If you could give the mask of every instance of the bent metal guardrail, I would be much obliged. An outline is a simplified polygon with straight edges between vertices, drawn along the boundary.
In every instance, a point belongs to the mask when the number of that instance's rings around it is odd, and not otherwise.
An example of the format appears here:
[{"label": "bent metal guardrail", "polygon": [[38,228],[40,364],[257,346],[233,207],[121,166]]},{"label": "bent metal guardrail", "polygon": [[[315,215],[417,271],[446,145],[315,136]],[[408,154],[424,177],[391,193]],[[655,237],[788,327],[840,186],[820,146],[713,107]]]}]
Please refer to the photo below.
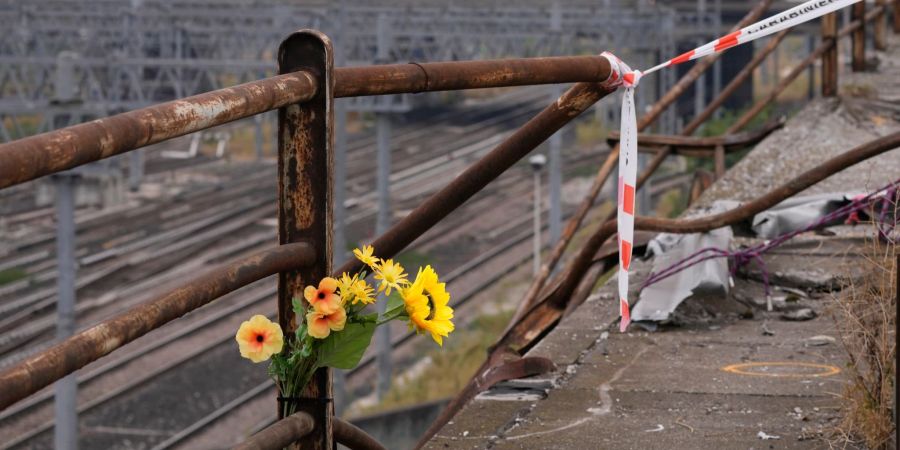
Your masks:
[{"label": "bent metal guardrail", "polygon": [[[405,64],[334,69],[330,39],[314,30],[301,30],[288,37],[278,50],[279,76],[141,109],[0,145],[0,189],[172,138],[275,109],[279,109],[278,148],[279,247],[212,270],[181,287],[90,328],[0,373],[0,410],[7,407],[156,328],[249,283],[278,273],[279,322],[286,331],[296,329],[290,303],[305,285],[330,274],[359,270],[353,261],[333,272],[331,267],[333,100],[339,97],[559,83],[577,83],[568,91],[372,243],[378,253],[388,258],[395,255],[582,112],[611,92],[600,85],[611,74],[607,59],[599,56],[587,56]],[[355,428],[334,418],[332,404],[323,402],[301,406],[301,412],[279,422],[249,440],[244,448],[276,448],[293,441],[307,449],[331,449],[334,439],[356,448],[378,448],[376,443]],[[597,249],[613,230],[604,225],[562,276],[561,282],[509,330],[496,348],[506,351],[511,336],[525,336],[524,328],[546,330],[591,263]],[[701,61],[653,109],[642,127],[646,127],[712,63]],[[308,387],[307,395],[331,397],[331,372],[322,368]],[[854,29],[840,32],[856,36],[867,20],[884,16],[886,3],[851,25]],[[697,226],[679,226],[640,219],[637,223],[647,229],[696,230]],[[695,129],[722,103],[718,99],[698,118],[689,125]],[[864,155],[870,155],[896,143],[896,137],[870,146]],[[682,141],[670,140],[653,160],[660,160]],[[772,1],[764,0],[744,20],[757,18]],[[833,39],[825,50],[814,52],[817,57],[834,48]],[[829,169],[846,164],[850,159],[833,162]],[[536,318],[542,307],[548,309],[542,318]],[[790,195],[794,190],[782,190],[779,195]],[[598,180],[608,165],[608,160],[598,174]],[[757,66],[765,55],[750,62]],[[583,216],[571,228],[579,228]],[[492,357],[485,366],[498,362]],[[584,201],[590,207],[593,197]]]}]

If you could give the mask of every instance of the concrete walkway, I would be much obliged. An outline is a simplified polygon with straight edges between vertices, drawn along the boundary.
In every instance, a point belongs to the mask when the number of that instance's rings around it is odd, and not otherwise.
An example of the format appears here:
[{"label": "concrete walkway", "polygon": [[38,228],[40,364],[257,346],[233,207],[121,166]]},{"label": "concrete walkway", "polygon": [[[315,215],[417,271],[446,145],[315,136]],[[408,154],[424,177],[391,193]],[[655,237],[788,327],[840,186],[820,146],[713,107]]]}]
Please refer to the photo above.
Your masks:
[{"label": "concrete walkway", "polygon": [[[563,449],[819,449],[829,447],[823,438],[839,418],[839,397],[846,382],[846,357],[827,309],[841,278],[858,276],[866,229],[839,226],[836,236],[803,235],[765,257],[774,285],[800,290],[797,297],[782,291],[774,293],[780,300],[812,308],[818,315],[813,321],[783,321],[781,311],[764,312],[765,298],[756,268],[743,272],[731,294],[732,298],[693,307],[695,320],[649,334],[634,326],[625,335],[608,327],[616,319],[615,280],[611,280],[527,354],[553,359],[560,370],[539,379],[516,380],[499,385],[470,402],[426,448]],[[863,74],[842,73],[845,98],[814,101],[731,170],[704,195],[701,205],[720,199],[747,201],[829,157],[879,136],[900,130],[898,103],[900,80],[900,46],[893,36],[890,54],[881,54],[878,72]],[[803,193],[868,191],[900,177],[900,149],[855,166]],[[634,265],[633,293],[649,271],[650,263],[638,260]]]}]

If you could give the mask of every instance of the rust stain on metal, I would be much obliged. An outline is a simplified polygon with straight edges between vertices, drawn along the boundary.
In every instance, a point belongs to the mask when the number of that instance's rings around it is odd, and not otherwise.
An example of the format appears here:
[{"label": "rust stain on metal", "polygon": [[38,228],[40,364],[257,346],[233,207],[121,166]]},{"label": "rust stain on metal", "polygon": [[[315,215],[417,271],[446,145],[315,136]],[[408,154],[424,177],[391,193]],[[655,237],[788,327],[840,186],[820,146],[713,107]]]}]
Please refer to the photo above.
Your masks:
[{"label": "rust stain on metal", "polygon": [[161,141],[309,99],[315,94],[314,76],[305,73],[297,74],[291,73],[270,78],[120,114],[96,120],[0,145],[0,189],[52,173],[62,171]]}]

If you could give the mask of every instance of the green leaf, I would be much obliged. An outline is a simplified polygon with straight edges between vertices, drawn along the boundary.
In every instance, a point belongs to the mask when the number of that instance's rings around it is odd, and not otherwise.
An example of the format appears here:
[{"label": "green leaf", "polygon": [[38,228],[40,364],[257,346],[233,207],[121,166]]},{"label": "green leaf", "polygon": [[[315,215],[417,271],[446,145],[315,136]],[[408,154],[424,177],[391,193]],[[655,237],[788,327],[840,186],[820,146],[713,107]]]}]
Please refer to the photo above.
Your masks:
[{"label": "green leaf", "polygon": [[404,300],[398,295],[392,295],[388,298],[385,312],[379,320],[380,323],[384,323],[394,319],[400,316],[406,312]]},{"label": "green leaf", "polygon": [[330,367],[340,369],[352,369],[358,364],[369,344],[376,328],[375,324],[370,322],[360,323],[348,323],[341,332],[332,332],[326,339],[322,340],[318,350],[318,357],[317,366],[322,367]]},{"label": "green leaf", "polygon": [[292,299],[292,303],[293,311],[297,316],[302,317],[305,315],[305,307],[301,299],[294,297]]}]

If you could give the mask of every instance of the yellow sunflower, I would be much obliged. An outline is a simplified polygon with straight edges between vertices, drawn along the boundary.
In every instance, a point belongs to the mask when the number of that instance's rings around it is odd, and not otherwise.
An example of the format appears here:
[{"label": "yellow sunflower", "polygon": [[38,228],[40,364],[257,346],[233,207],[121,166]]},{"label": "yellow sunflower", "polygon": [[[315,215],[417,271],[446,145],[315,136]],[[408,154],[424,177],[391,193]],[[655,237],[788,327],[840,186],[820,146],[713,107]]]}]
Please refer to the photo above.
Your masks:
[{"label": "yellow sunflower", "polygon": [[403,267],[398,263],[394,263],[392,259],[383,260],[372,269],[375,271],[374,279],[382,281],[378,287],[378,292],[384,291],[386,295],[390,295],[392,288],[399,290],[408,283],[407,276]]},{"label": "yellow sunflower", "polygon": [[450,295],[447,291],[445,283],[440,283],[437,274],[429,264],[424,269],[420,269],[414,282],[406,288],[401,290],[401,295],[404,301],[407,312],[410,318],[410,326],[415,329],[418,333],[429,332],[436,343],[442,346],[442,338],[448,336],[454,329],[454,325],[451,320],[453,316],[453,310],[449,305]]},{"label": "yellow sunflower", "polygon": [[354,249],[353,252],[354,256],[362,262],[374,270],[378,263],[378,259],[374,255],[374,248],[370,245],[366,245],[359,249]]}]

